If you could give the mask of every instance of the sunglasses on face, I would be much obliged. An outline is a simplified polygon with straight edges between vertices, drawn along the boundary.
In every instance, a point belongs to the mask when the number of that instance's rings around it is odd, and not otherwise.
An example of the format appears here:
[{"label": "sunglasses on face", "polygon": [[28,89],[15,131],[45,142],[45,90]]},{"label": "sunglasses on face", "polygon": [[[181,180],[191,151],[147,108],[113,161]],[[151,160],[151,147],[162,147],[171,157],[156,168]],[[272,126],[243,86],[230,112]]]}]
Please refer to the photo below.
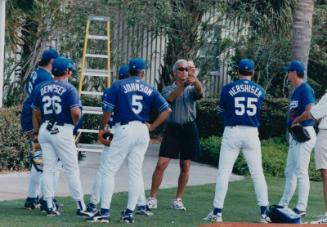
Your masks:
[{"label": "sunglasses on face", "polygon": [[180,72],[184,71],[188,72],[188,68],[179,67],[178,70],[178,71],[182,71]]}]

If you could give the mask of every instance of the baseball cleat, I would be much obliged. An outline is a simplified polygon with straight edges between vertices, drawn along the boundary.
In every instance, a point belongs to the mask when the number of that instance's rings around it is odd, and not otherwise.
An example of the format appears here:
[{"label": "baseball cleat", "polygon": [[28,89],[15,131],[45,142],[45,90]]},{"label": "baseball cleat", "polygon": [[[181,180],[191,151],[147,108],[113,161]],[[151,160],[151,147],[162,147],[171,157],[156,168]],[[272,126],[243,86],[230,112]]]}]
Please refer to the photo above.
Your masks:
[{"label": "baseball cleat", "polygon": [[50,208],[48,210],[47,208],[46,216],[58,216],[62,214],[57,210]]},{"label": "baseball cleat", "polygon": [[184,210],[185,212],[186,208],[183,203],[181,199],[175,199],[177,200],[173,200],[171,204],[171,208],[173,209],[182,210]]},{"label": "baseball cleat", "polygon": [[308,224],[327,224],[327,214],[325,214],[321,219],[314,221],[312,221]]},{"label": "baseball cleat", "polygon": [[109,223],[110,221],[110,215],[109,213],[103,214],[101,214],[101,211],[97,211],[92,217],[88,217],[86,220],[88,221],[86,222],[92,222],[92,223],[96,222],[103,223]]},{"label": "baseball cleat", "polygon": [[154,215],[152,211],[151,213],[151,209],[146,205],[144,206],[138,206],[137,209],[136,214],[139,215],[150,216]]},{"label": "baseball cleat", "polygon": [[217,213],[215,216],[212,211],[204,218],[203,219],[203,220],[215,223],[219,222],[223,222],[222,217],[222,213]]},{"label": "baseball cleat", "polygon": [[271,219],[266,215],[268,214],[262,214],[260,217],[260,223],[266,224],[271,223]]},{"label": "baseball cleat", "polygon": [[126,213],[126,209],[122,211],[121,216],[121,221],[127,223],[134,223],[134,217],[133,213]]},{"label": "baseball cleat", "polygon": [[38,199],[36,198],[32,198],[28,197],[26,200],[24,205],[25,209],[31,209],[29,210],[35,209],[40,207],[40,203]]},{"label": "baseball cleat", "polygon": [[88,212],[85,210],[83,210],[77,209],[76,214],[77,216],[84,217],[92,217],[93,215],[93,213],[89,212]]},{"label": "baseball cleat", "polygon": [[299,210],[298,208],[294,208],[293,210],[295,213],[300,215],[301,217],[301,218],[305,216],[306,215],[306,211]]},{"label": "baseball cleat", "polygon": [[146,206],[147,205],[149,209],[156,209],[157,207],[157,199],[152,197],[149,197],[146,202]]},{"label": "baseball cleat", "polygon": [[97,209],[95,204],[91,203],[89,203],[88,205],[87,203],[86,210],[86,211],[92,213],[96,213]]}]

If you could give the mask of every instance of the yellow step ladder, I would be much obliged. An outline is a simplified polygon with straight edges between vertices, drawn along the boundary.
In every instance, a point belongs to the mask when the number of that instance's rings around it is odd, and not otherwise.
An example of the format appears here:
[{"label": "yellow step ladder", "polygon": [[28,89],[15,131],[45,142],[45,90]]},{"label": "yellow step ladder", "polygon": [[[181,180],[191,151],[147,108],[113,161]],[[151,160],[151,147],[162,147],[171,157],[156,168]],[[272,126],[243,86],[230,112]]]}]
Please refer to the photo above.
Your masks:
[{"label": "yellow step ladder", "polygon": [[[78,90],[80,97],[85,96],[98,97],[103,95],[103,89],[111,86],[110,49],[110,21],[109,17],[103,16],[90,16],[87,21],[86,28],[82,58]],[[97,144],[77,143],[77,150],[80,152],[101,152],[103,148],[103,144]],[[83,106],[83,115],[102,115],[102,106]],[[99,130],[93,129],[82,128],[78,130],[77,142],[78,141],[82,133],[98,133]],[[100,89],[94,89],[94,80],[100,81],[104,81],[100,87]],[[97,28],[97,32],[105,34],[96,34],[92,33],[91,26]]]}]

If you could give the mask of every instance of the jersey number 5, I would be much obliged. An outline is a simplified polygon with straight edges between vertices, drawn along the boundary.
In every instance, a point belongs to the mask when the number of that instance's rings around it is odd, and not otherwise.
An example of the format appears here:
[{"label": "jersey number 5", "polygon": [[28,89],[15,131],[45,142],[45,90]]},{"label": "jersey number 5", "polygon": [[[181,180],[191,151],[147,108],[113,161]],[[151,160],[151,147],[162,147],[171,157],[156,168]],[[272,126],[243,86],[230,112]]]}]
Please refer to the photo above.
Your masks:
[{"label": "jersey number 5", "polygon": [[143,100],[143,96],[137,95],[133,95],[132,98],[132,109],[135,114],[137,114],[141,113],[141,112],[143,108],[143,106],[141,102]]},{"label": "jersey number 5", "polygon": [[245,114],[245,112],[248,116],[252,116],[256,115],[257,111],[257,107],[256,104],[258,101],[258,99],[257,98],[249,97],[248,98],[244,97],[236,97],[234,98],[235,104],[235,114],[239,116],[241,116]]},{"label": "jersey number 5", "polygon": [[48,115],[49,114],[53,114],[53,110],[55,113],[56,114],[60,114],[62,110],[61,103],[61,98],[58,96],[52,96],[54,97],[47,96],[43,96],[42,100],[43,104],[44,102],[43,109],[44,114]]}]

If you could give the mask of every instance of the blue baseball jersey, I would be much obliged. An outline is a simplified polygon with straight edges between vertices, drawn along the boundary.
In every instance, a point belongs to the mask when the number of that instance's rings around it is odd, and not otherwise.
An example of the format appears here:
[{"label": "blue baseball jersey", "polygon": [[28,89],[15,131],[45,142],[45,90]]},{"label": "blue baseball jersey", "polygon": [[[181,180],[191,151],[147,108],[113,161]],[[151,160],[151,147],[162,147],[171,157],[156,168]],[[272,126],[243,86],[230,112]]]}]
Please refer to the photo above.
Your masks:
[{"label": "blue baseball jersey", "polygon": [[66,80],[53,80],[55,81],[45,82],[39,85],[34,91],[32,95],[33,99],[32,107],[41,110],[42,116],[42,122],[49,120],[53,120],[60,124],[74,124],[70,112],[72,108],[81,107],[81,104],[76,88],[72,85]]},{"label": "blue baseball jersey", "polygon": [[254,127],[259,127],[260,123],[260,113],[265,93],[263,88],[257,84],[249,80],[239,80],[232,83],[225,85],[221,93],[220,101],[218,107],[218,112],[222,115],[224,122],[224,126],[234,126],[238,125]]},{"label": "blue baseball jersey", "polygon": [[133,76],[126,79],[117,81],[109,89],[105,90],[103,97],[103,112],[114,112],[113,123],[127,123],[131,121],[137,121],[146,122],[150,120],[150,111],[153,107],[160,113],[168,109],[169,109],[169,105],[159,92],[150,85],[138,77]]},{"label": "blue baseball jersey", "polygon": [[35,87],[41,83],[47,81],[51,81],[52,79],[52,74],[43,68],[40,67],[33,71],[28,80],[25,86],[25,91],[27,95],[27,96],[23,104],[21,116],[21,125],[22,129],[26,132],[32,131],[33,128],[32,123],[32,110],[31,105],[33,100],[32,93]]},{"label": "blue baseball jersey", "polygon": [[[287,124],[290,128],[294,119],[299,116],[304,112],[308,105],[314,104],[315,102],[315,96],[314,91],[308,83],[305,82],[301,84],[301,85],[294,89],[289,106],[289,119]],[[313,126],[315,122],[313,119],[309,119],[311,120],[306,120],[300,123],[303,126]]]}]

